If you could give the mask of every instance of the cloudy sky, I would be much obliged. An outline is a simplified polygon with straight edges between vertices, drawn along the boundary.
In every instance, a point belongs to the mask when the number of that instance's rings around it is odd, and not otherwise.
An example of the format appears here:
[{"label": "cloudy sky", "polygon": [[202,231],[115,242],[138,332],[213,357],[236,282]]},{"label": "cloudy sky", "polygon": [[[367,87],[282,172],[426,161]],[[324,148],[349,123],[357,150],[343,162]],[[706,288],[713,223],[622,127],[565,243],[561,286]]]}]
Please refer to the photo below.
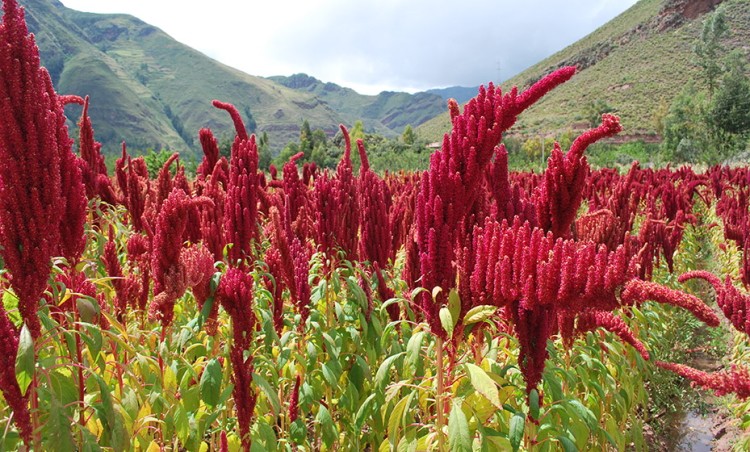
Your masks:
[{"label": "cloudy sky", "polygon": [[322,80],[353,88],[361,93],[375,94],[383,90],[414,91],[457,85],[474,86],[508,78],[584,36],[631,6],[636,0],[421,0],[273,0],[269,1],[191,0],[61,0],[67,7],[83,11],[107,13],[128,13],[160,28],[178,40],[226,64],[258,76],[287,75],[303,72]]}]

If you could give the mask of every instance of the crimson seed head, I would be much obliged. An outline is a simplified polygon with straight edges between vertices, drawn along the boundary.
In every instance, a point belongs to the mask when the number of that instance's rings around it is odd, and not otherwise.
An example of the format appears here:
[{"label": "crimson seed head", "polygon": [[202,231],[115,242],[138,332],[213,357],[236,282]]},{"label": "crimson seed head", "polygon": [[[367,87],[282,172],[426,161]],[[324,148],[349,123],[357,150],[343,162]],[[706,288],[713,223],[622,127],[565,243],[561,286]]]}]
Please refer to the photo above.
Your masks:
[{"label": "crimson seed head", "polygon": [[627,282],[621,295],[622,302],[627,305],[631,305],[650,300],[661,303],[670,304],[681,307],[689,311],[699,319],[708,325],[714,327],[718,326],[720,322],[713,310],[698,298],[684,292],[668,288],[656,283],[634,279]]},{"label": "crimson seed head", "polygon": [[51,256],[61,252],[71,261],[77,260],[83,247],[83,226],[86,203],[75,156],[71,151],[72,141],[68,136],[63,109],[46,70],[40,66],[39,53],[33,35],[28,33],[23,11],[14,0],[4,1],[4,13],[0,27],[0,120],[3,132],[0,136],[0,241],[4,261],[10,275],[10,282],[19,299],[19,311],[34,337],[39,337],[42,328],[37,317],[38,302],[47,284]]}]

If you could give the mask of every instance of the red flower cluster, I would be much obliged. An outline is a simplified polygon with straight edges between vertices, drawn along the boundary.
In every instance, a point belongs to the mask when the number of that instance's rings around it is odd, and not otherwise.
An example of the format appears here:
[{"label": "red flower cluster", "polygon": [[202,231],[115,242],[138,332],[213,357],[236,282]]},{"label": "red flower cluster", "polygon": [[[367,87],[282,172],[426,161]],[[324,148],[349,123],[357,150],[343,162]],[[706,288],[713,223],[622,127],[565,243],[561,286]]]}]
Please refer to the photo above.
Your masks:
[{"label": "red flower cluster", "polygon": [[703,279],[712,285],[716,293],[716,301],[726,317],[737,330],[744,333],[750,337],[750,296],[742,293],[733,285],[728,275],[723,284],[718,277],[706,271],[692,271],[683,274],[679,277],[679,281],[682,282],[695,278]]},{"label": "red flower cluster", "polygon": [[468,103],[461,115],[455,101],[449,104],[453,127],[450,135],[445,135],[442,149],[433,154],[430,161],[430,169],[423,174],[416,207],[416,243],[422,278],[420,284],[424,287],[442,287],[441,295],[434,302],[426,293],[417,301],[434,334],[444,337],[445,332],[440,325],[438,313],[450,289],[455,286],[456,271],[452,263],[455,257],[454,249],[459,224],[477,199],[482,182],[485,169],[502,137],[502,133],[514,124],[518,115],[552,89],[572,77],[576,69],[568,66],[544,78],[519,96],[515,88],[505,95],[491,84],[487,89],[481,87],[478,96]]},{"label": "red flower cluster", "polygon": [[750,370],[744,367],[732,366],[730,370],[726,370],[712,373],[705,372],[688,366],[675,363],[656,361],[656,365],[664,369],[674,372],[691,381],[693,385],[712,390],[719,396],[733,393],[743,400],[750,397]]},{"label": "red flower cluster", "polygon": [[247,132],[238,111],[233,105],[214,100],[213,105],[218,108],[226,110],[230,115],[235,125],[237,136],[232,146],[228,184],[226,188],[227,193],[224,209],[224,227],[226,242],[232,244],[228,254],[231,263],[252,261],[253,253],[253,242],[257,240],[258,232],[257,218],[258,182],[258,151],[255,136],[248,137]]},{"label": "red flower cluster", "polygon": [[670,304],[681,307],[689,311],[699,319],[711,327],[715,327],[719,325],[720,321],[711,308],[698,298],[690,294],[669,288],[653,282],[634,279],[627,282],[621,295],[623,304],[633,305],[641,303],[648,300],[666,304]]},{"label": "red flower cluster", "polygon": [[60,252],[72,262],[78,259],[85,243],[83,233],[86,203],[76,157],[71,151],[72,141],[68,136],[62,104],[52,86],[49,75],[40,65],[39,52],[32,35],[28,33],[23,11],[14,0],[4,1],[4,13],[0,27],[0,121],[4,130],[0,138],[0,243],[5,264],[10,273],[12,287],[18,296],[21,315],[35,338],[41,335],[41,327],[36,312],[40,297],[46,286],[50,270],[50,258]]},{"label": "red flower cluster", "polygon": [[250,351],[256,321],[252,306],[253,295],[252,291],[253,285],[253,278],[243,270],[238,268],[230,268],[222,278],[217,291],[217,299],[231,318],[233,331],[233,341],[230,353],[230,359],[233,371],[233,394],[243,449],[249,450],[250,444],[250,428],[257,396],[252,387],[253,358],[251,354],[244,358],[244,351]]}]

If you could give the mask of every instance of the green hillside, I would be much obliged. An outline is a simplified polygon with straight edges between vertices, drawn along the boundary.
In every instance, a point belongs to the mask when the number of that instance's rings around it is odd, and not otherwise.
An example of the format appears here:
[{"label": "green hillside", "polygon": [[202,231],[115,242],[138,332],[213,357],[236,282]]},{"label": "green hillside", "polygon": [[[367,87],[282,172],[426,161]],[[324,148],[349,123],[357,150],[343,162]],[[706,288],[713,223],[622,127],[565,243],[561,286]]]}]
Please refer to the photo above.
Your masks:
[{"label": "green hillside", "polygon": [[[363,96],[340,86],[336,93],[293,89],[271,79],[249,75],[220,63],[176,41],[164,32],[129,15],[95,14],[73,11],[55,0],[20,0],[25,9],[30,30],[35,33],[42,56],[42,62],[50,71],[57,90],[61,93],[92,96],[90,112],[98,141],[102,141],[106,154],[119,152],[121,141],[126,141],[131,149],[168,148],[195,154],[199,152],[197,134],[201,127],[210,126],[218,136],[230,136],[234,131],[226,113],[211,107],[211,99],[218,99],[235,103],[252,131],[268,134],[271,148],[278,151],[291,140],[297,140],[303,119],[314,129],[322,129],[333,136],[341,123],[349,125],[362,118],[367,130],[389,136],[400,134],[406,124],[417,125],[444,111],[444,102],[437,96],[428,94],[384,93],[378,96]],[[75,121],[80,113],[80,106],[70,106],[68,116]]]},{"label": "green hillside", "polygon": [[[619,16],[581,40],[520,73],[502,84],[504,89],[514,86],[525,87],[557,68],[567,65],[579,65],[579,72],[573,79],[546,96],[523,115],[513,130],[521,136],[552,135],[576,128],[586,127],[587,107],[592,103],[600,100],[612,107],[621,118],[624,127],[623,136],[635,138],[656,134],[657,119],[686,84],[694,79],[698,71],[694,65],[693,46],[701,31],[704,14],[713,9],[721,0],[641,0]],[[725,0],[726,16],[731,32],[725,47],[748,49],[747,44],[750,40],[750,2],[746,0]],[[420,135],[431,140],[438,140],[449,128],[449,120],[446,113],[420,126],[417,131]]]}]

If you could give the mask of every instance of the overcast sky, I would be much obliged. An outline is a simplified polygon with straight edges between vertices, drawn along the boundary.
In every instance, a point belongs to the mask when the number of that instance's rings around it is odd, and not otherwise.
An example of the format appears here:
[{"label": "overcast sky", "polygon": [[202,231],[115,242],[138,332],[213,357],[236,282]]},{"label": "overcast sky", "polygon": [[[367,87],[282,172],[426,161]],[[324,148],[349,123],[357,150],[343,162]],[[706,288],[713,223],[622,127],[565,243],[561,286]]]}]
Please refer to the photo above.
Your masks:
[{"label": "overcast sky", "polygon": [[287,75],[303,72],[325,81],[352,88],[363,94],[375,94],[383,90],[412,92],[455,85],[474,86],[508,78],[588,34],[634,4],[636,0],[393,0],[273,0],[269,1],[189,0],[61,0],[67,7],[83,11],[107,13],[128,13],[162,29],[176,39],[222,62],[251,74],[260,76]]}]

